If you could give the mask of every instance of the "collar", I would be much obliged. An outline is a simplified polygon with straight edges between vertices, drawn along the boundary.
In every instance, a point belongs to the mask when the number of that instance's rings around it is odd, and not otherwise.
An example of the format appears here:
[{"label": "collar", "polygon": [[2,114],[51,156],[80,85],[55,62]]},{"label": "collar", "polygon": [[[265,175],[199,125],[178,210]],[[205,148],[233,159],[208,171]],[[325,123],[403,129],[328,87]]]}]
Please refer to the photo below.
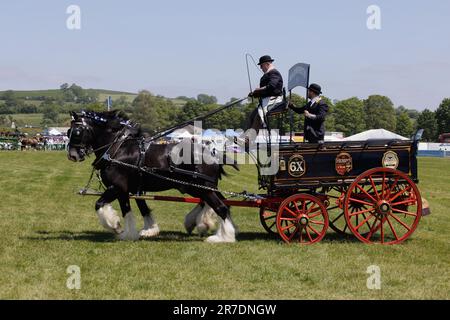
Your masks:
[{"label": "collar", "polygon": [[265,73],[266,74],[271,71],[275,69],[275,68],[273,65],[270,67],[269,68]]},{"label": "collar", "polygon": [[320,96],[317,96],[310,101],[311,102],[311,106],[318,102],[322,99]]}]

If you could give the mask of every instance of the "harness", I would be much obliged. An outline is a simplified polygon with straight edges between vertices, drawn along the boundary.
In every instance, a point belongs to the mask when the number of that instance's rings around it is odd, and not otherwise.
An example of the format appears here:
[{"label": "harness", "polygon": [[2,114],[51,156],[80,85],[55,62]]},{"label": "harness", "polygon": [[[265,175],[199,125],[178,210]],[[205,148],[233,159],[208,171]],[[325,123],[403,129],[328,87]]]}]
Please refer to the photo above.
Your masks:
[{"label": "harness", "polygon": [[[97,177],[102,185],[100,174],[99,176],[98,172],[102,167],[102,161],[126,167],[137,171],[139,175],[138,193],[142,194],[142,184],[144,174],[148,174],[160,179],[182,185],[214,192],[218,192],[229,195],[232,197],[243,197],[247,199],[262,199],[259,195],[248,193],[245,191],[239,193],[221,190],[201,184],[190,182],[169,177],[162,174],[172,173],[179,174],[188,177],[192,180],[196,180],[200,179],[205,182],[216,184],[218,182],[211,177],[196,170],[193,171],[180,168],[173,163],[169,155],[167,154],[168,168],[163,168],[149,167],[145,166],[146,154],[150,146],[155,140],[168,134],[196,120],[201,120],[209,117],[247,99],[248,98],[242,98],[210,112],[206,114],[187,121],[183,123],[166,129],[148,138],[131,136],[129,129],[136,129],[130,121],[120,122],[123,127],[116,134],[112,142],[92,150],[91,148],[85,155],[89,155],[95,152],[107,148],[101,157],[99,157],[92,163],[93,167],[90,178],[85,188],[79,192],[84,195],[88,190],[94,176],[94,172],[97,171]],[[87,125],[84,118],[87,118],[104,123],[108,121],[97,114],[93,112],[88,112],[82,111],[81,121],[74,122],[80,126],[70,130],[69,137],[69,145],[85,149],[88,147],[83,143],[83,137],[85,133],[92,129]],[[136,164],[131,164],[115,159],[117,152],[125,142],[133,139],[137,141],[139,149],[139,156]],[[114,151],[110,152],[113,146],[118,143]]]}]

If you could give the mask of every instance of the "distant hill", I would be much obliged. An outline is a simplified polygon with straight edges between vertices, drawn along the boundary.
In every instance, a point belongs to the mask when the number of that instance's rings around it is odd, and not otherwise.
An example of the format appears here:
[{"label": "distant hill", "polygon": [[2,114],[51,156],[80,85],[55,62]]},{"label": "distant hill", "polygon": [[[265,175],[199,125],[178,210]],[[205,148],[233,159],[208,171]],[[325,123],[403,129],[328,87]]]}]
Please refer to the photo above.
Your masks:
[{"label": "distant hill", "polygon": [[[41,101],[37,101],[38,98],[43,97],[55,98],[61,92],[60,89],[51,89],[47,90],[13,90],[16,97],[20,99],[24,99],[32,104],[40,104]],[[98,96],[98,101],[101,102],[105,101],[110,95],[113,101],[123,96],[126,97],[129,102],[132,102],[138,94],[130,92],[123,91],[119,91],[104,89],[94,89],[82,89],[87,93],[96,93]],[[184,99],[180,97],[176,98],[166,98],[173,102],[175,106],[180,107],[184,105],[189,98]],[[0,91],[0,102],[4,93],[9,90]]]},{"label": "distant hill", "polygon": [[[17,125],[22,128],[31,126],[34,127],[40,127],[43,116],[41,109],[36,113],[19,113],[0,112],[0,127],[6,127],[10,126],[10,118],[14,120]],[[49,89],[47,90],[13,90],[15,99],[16,98],[25,100],[26,104],[40,108],[39,107],[46,98],[53,98],[54,99],[61,95],[61,89]],[[86,94],[90,95],[94,94],[98,97],[97,101],[100,103],[104,103],[110,95],[112,99],[114,109],[114,102],[124,96],[129,104],[137,97],[137,93],[104,89],[91,89],[82,89]],[[171,101],[176,107],[180,108],[185,105],[190,98],[178,97],[176,98],[165,98]],[[61,112],[58,117],[58,121],[57,125],[66,125],[70,121],[68,112]],[[0,107],[4,104],[3,95],[10,90],[0,91]],[[65,101],[63,105],[68,104]]]},{"label": "distant hill", "polygon": [[[60,89],[51,89],[47,90],[12,90],[17,98],[29,100],[33,100],[33,98],[42,97],[56,97],[61,92]],[[104,89],[82,89],[89,93],[95,93],[99,95],[100,102],[104,96],[105,100],[108,96],[112,96],[112,98],[117,97],[123,96],[133,98],[137,96],[137,93],[133,93],[121,91],[117,91]],[[0,91],[0,96],[2,96],[7,90],[3,91]]]}]

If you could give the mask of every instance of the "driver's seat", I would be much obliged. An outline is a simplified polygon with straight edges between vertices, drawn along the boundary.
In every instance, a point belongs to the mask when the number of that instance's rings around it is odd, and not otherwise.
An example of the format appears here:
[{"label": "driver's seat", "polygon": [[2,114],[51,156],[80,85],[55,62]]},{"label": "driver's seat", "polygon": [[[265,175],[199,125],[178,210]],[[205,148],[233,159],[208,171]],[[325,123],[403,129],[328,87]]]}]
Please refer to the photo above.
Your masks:
[{"label": "driver's seat", "polygon": [[266,116],[269,117],[281,114],[287,110],[288,109],[288,105],[286,97],[286,91],[284,87],[283,88],[283,101],[280,102],[276,104],[267,112]]}]

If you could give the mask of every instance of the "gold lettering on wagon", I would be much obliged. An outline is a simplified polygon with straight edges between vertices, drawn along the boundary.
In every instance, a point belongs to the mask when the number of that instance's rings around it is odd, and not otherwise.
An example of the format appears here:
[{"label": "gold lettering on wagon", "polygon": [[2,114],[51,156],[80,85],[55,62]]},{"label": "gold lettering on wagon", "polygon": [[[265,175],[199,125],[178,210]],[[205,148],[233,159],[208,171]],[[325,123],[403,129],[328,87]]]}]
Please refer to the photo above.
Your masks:
[{"label": "gold lettering on wagon", "polygon": [[288,165],[288,171],[291,176],[296,177],[300,177],[304,175],[306,171],[306,163],[302,155],[298,154],[294,154],[289,158]]},{"label": "gold lettering on wagon", "polygon": [[342,152],[337,155],[335,161],[335,168],[338,174],[340,175],[344,175],[352,170],[353,166],[352,162],[352,158],[350,154],[348,153]]}]

